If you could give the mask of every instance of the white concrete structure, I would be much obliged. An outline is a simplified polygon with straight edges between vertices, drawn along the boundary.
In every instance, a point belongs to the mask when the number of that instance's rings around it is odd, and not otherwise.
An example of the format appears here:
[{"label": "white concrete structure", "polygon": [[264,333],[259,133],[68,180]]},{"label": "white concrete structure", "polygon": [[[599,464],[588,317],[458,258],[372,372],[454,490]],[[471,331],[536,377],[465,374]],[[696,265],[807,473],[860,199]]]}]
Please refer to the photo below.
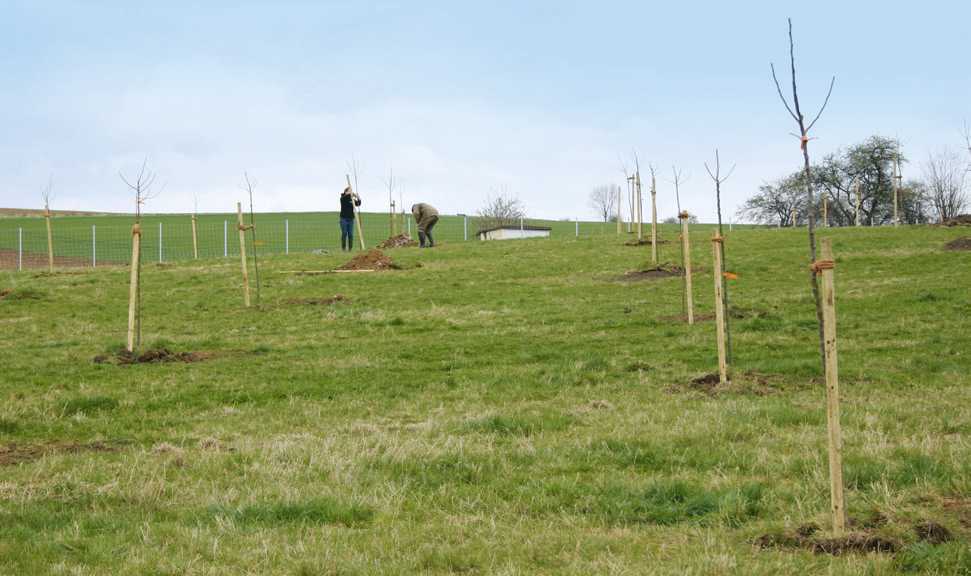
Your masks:
[{"label": "white concrete structure", "polygon": [[480,240],[499,240],[514,239],[537,238],[545,238],[550,237],[551,228],[547,227],[529,226],[509,225],[479,231],[477,235]]}]

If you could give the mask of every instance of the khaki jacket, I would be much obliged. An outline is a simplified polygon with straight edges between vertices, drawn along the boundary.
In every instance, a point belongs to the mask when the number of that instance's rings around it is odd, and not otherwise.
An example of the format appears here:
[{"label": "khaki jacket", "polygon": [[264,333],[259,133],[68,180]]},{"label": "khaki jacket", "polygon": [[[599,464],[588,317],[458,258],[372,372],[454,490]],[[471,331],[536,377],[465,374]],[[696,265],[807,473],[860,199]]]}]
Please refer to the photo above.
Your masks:
[{"label": "khaki jacket", "polygon": [[425,231],[429,225],[433,224],[438,218],[438,211],[430,205],[425,203],[417,203],[412,208],[412,212],[419,229],[420,231]]}]

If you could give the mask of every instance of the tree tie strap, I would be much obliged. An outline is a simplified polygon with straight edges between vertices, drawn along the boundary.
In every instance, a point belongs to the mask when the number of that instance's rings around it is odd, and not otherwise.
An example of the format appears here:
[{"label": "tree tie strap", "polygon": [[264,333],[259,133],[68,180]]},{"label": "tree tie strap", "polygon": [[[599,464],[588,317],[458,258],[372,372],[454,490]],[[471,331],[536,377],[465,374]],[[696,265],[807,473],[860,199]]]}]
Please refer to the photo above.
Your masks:
[{"label": "tree tie strap", "polygon": [[240,225],[237,225],[238,230],[242,231],[246,231],[254,228],[254,225],[250,224],[251,225],[238,224]]},{"label": "tree tie strap", "polygon": [[141,229],[140,224],[135,224],[133,225],[132,230],[132,235],[141,235]]},{"label": "tree tie strap", "polygon": [[715,236],[710,240],[714,243],[723,243],[724,241],[724,237],[720,236]]},{"label": "tree tie strap", "polygon": [[800,145],[802,150],[805,150],[810,139],[807,134],[806,136],[805,134],[801,136],[800,140],[801,144]]},{"label": "tree tie strap", "polygon": [[824,270],[832,270],[835,268],[835,264],[833,260],[819,260],[814,262],[811,266],[812,271],[817,274]]},{"label": "tree tie strap", "polygon": [[682,211],[678,216],[681,220],[687,219],[690,217],[688,212],[686,211]]}]

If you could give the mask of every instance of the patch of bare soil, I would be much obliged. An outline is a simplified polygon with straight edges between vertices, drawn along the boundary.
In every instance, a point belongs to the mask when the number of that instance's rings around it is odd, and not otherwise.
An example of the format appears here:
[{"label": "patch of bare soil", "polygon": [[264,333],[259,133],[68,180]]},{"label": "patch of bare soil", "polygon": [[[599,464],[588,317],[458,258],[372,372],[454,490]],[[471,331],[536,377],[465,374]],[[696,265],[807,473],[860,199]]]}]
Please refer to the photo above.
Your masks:
[{"label": "patch of bare soil", "polygon": [[419,244],[406,234],[399,234],[399,235],[391,237],[378,244],[377,248],[382,249],[386,249],[402,247],[411,247],[416,246]]},{"label": "patch of bare soil", "polygon": [[[24,269],[36,269],[49,267],[47,253],[29,252],[24,252],[22,256],[22,265]],[[54,261],[55,268],[74,268],[91,267],[91,262],[90,258],[67,257],[63,256],[55,256]],[[0,249],[0,270],[16,270],[18,266],[18,254],[16,250],[4,250]],[[99,257],[98,266],[118,264],[106,261],[102,261]]]},{"label": "patch of bare soil", "polygon": [[[652,243],[651,239],[647,238],[643,238],[640,240],[635,239],[628,241],[623,244],[626,246],[638,246],[651,245]],[[668,240],[658,239],[658,245],[667,244],[671,242]]]},{"label": "patch of bare soil", "polygon": [[677,266],[671,265],[663,265],[655,268],[651,268],[643,270],[628,271],[617,279],[624,281],[634,281],[655,280],[672,277],[679,277],[683,275],[683,269]]},{"label": "patch of bare soil", "polygon": [[371,249],[369,251],[359,254],[343,265],[337,268],[337,270],[352,271],[400,269],[390,258],[386,256],[378,249]]},{"label": "patch of bare soil", "polygon": [[946,527],[933,521],[925,521],[914,526],[914,532],[920,540],[933,545],[942,544],[953,540],[953,535]]},{"label": "patch of bare soil", "polygon": [[761,549],[779,548],[806,549],[818,554],[828,554],[836,556],[852,553],[867,553],[871,552],[886,553],[894,553],[902,546],[895,540],[867,532],[853,532],[840,537],[825,537],[818,535],[819,528],[814,524],[806,524],[793,531],[763,535],[755,540],[755,544]]},{"label": "patch of bare soil", "polygon": [[965,237],[956,239],[946,244],[945,247],[946,250],[957,251],[966,251],[971,250],[971,237]]},{"label": "patch of bare soil", "polygon": [[205,352],[176,352],[163,347],[150,349],[140,352],[130,352],[123,350],[112,355],[98,355],[92,360],[96,363],[104,364],[127,365],[149,363],[168,363],[173,362],[192,363],[207,360],[213,357],[213,353]]},{"label": "patch of bare soil", "polygon": [[727,393],[761,396],[765,396],[778,392],[781,388],[781,383],[777,376],[748,371],[732,373],[730,378],[724,385],[720,383],[720,379],[718,373],[711,373],[702,375],[682,384],[673,384],[666,390],[671,393],[692,392],[699,392],[709,396],[716,396],[720,394]]},{"label": "patch of bare soil", "polygon": [[960,226],[971,226],[971,214],[961,214],[944,222],[944,225],[949,227]]},{"label": "patch of bare soil", "polygon": [[2,300],[6,297],[13,292],[13,289],[0,289],[0,300]]},{"label": "patch of bare soil", "polygon": [[60,453],[67,453],[72,454],[94,452],[117,452],[120,448],[120,444],[97,441],[88,443],[63,442],[36,444],[21,444],[13,443],[0,445],[0,466],[9,466],[36,460],[47,454]]},{"label": "patch of bare soil", "polygon": [[340,302],[349,302],[350,299],[342,294],[335,294],[334,296],[326,298],[300,298],[288,299],[285,303],[292,305],[328,306]]},{"label": "patch of bare soil", "polygon": [[943,506],[946,511],[953,513],[957,516],[958,521],[963,527],[971,529],[971,498],[948,498],[943,501]]},{"label": "patch of bare soil", "polygon": [[[656,319],[659,321],[664,322],[687,323],[688,319],[687,315],[669,315],[665,316],[661,316]],[[694,314],[693,318],[695,322],[711,321],[715,318],[715,314]]]}]

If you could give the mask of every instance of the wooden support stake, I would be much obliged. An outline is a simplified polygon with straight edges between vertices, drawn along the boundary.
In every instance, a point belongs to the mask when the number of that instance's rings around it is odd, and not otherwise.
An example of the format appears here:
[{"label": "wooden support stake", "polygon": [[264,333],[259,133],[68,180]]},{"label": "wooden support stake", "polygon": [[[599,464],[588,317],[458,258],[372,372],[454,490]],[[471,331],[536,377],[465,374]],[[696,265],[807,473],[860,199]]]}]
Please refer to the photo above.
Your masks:
[{"label": "wooden support stake", "polygon": [[197,230],[197,218],[194,214],[191,219],[192,227],[192,233],[193,249],[194,259],[198,259],[198,253]]},{"label": "wooden support stake", "polygon": [[622,234],[622,191],[619,186],[617,189],[617,207],[616,222],[617,234],[618,236]]},{"label": "wooden support stake", "polygon": [[244,224],[240,201],[237,205],[238,226],[240,251],[242,275],[244,292],[244,303],[245,307],[250,307],[251,303],[250,298],[248,270],[247,264],[246,253],[245,232],[247,228]]},{"label": "wooden support stake", "polygon": [[855,188],[856,195],[855,216],[855,226],[859,227],[861,224],[860,218],[861,198],[861,190],[859,181],[857,181]]},{"label": "wooden support stake", "polygon": [[899,155],[899,151],[894,163],[893,186],[893,226],[899,226],[899,199],[900,181],[902,177],[900,173]]},{"label": "wooden support stake", "polygon": [[714,270],[715,310],[716,330],[719,372],[719,382],[723,385],[728,383],[729,376],[726,355],[726,335],[723,276],[722,247],[723,238],[719,236],[716,231],[712,238]]},{"label": "wooden support stake", "polygon": [[651,194],[652,208],[652,263],[656,268],[658,264],[657,227],[656,191],[656,180],[652,170]]},{"label": "wooden support stake", "polygon": [[[352,198],[351,206],[354,213],[355,226],[359,240],[359,243],[361,250],[366,250],[365,241],[363,237],[361,221],[359,212],[356,206],[355,206]],[[347,187],[351,189],[352,196],[358,192],[351,186],[350,174],[346,174]]]},{"label": "wooden support stake", "polygon": [[642,225],[643,221],[642,206],[642,191],[639,170],[635,173],[634,188],[635,186],[636,208],[637,219],[636,223],[637,239],[639,243],[643,238]]},{"label": "wooden support stake", "polygon": [[822,209],[823,223],[823,227],[829,227],[828,218],[828,204],[827,197],[824,196],[822,200]]},{"label": "wooden support stake", "polygon": [[137,314],[139,293],[139,272],[140,243],[141,231],[140,224],[137,223],[132,226],[132,253],[130,275],[129,308],[128,313],[128,324],[126,348],[128,352],[133,352],[135,347]]},{"label": "wooden support stake", "polygon": [[693,326],[694,322],[693,306],[692,283],[692,274],[690,244],[689,227],[688,221],[689,215],[687,211],[683,211],[679,216],[681,221],[682,237],[682,244],[684,252],[684,268],[685,292],[687,315],[688,324]]},{"label": "wooden support stake", "polygon": [[824,352],[827,407],[828,438],[832,517],[834,534],[838,536],[845,531],[845,510],[842,473],[842,439],[841,435],[838,372],[833,252],[830,239],[822,239],[821,259],[813,265],[814,269],[822,278],[823,326],[824,330]]},{"label": "wooden support stake", "polygon": [[52,234],[51,213],[49,209],[45,209],[45,214],[47,237],[49,272],[53,273],[54,269],[54,256]]}]

